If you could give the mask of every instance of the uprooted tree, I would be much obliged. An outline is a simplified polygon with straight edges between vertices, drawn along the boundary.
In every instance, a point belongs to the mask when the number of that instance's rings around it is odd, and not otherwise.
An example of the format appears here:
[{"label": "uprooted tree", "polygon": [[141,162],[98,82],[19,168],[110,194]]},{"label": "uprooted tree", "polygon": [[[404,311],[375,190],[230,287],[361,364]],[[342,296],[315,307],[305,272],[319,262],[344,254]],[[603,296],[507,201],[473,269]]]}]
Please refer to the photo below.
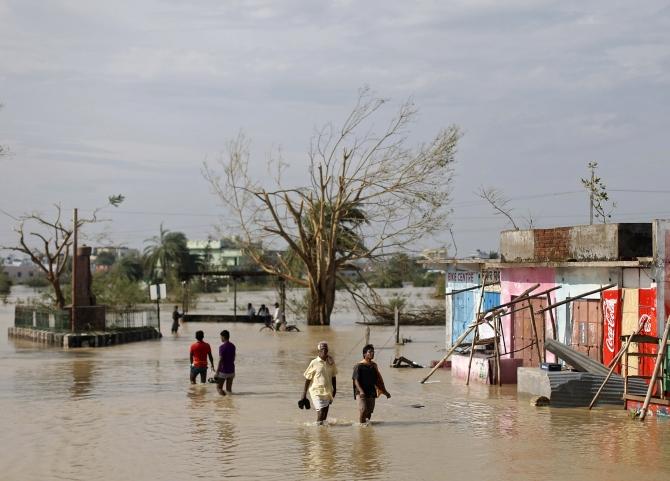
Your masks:
[{"label": "uprooted tree", "polygon": [[[428,235],[443,229],[446,224],[455,153],[460,133],[456,125],[443,129],[430,141],[413,148],[408,147],[408,128],[417,113],[411,101],[404,103],[379,135],[374,132],[373,119],[381,115],[387,100],[375,97],[366,88],[360,92],[358,101],[340,128],[326,125],[314,135],[307,158],[308,178],[303,185],[291,185],[282,178],[287,166],[280,158],[271,159],[270,170],[274,172],[271,188],[255,178],[250,170],[251,160],[249,140],[241,134],[227,145],[227,153],[214,165],[204,164],[203,173],[215,192],[232,213],[230,221],[243,237],[247,254],[265,271],[307,289],[307,323],[314,325],[329,325],[334,304],[338,279],[344,286],[349,281],[339,274],[358,260],[375,258],[399,250]],[[272,257],[264,254],[269,246],[277,246],[277,241],[283,242],[288,254]]]}]

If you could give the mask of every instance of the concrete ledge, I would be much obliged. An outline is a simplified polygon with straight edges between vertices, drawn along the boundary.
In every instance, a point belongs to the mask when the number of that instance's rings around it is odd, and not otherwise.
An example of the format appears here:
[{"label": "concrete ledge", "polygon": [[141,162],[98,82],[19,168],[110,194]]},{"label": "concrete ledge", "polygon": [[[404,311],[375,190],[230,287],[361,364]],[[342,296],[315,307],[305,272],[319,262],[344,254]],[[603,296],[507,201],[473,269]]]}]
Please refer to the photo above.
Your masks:
[{"label": "concrete ledge", "polygon": [[[470,380],[486,384],[497,384],[497,373],[495,369],[495,361],[481,354],[476,353],[472,360],[472,364],[470,368]],[[517,383],[517,369],[522,363],[522,359],[513,359],[503,358],[501,361],[501,379],[503,384],[513,384]],[[469,355],[455,354],[451,356],[452,376],[461,379],[466,380],[468,371]]]},{"label": "concrete ledge", "polygon": [[161,337],[159,332],[155,328],[151,327],[133,328],[110,331],[102,331],[80,332],[73,333],[69,332],[57,332],[32,328],[12,327],[8,327],[8,337],[15,338],[25,339],[37,343],[66,348],[89,347],[102,347],[133,342],[155,339]]},{"label": "concrete ledge", "polygon": [[[550,400],[550,405],[556,407],[585,407],[589,405],[606,376],[594,373],[566,371],[546,371],[539,368],[518,368],[518,375],[517,392],[527,393],[536,396],[544,396]],[[623,406],[623,379],[619,376],[612,376],[601,393],[597,405],[609,404]],[[630,379],[628,387],[630,394],[646,394],[646,383],[641,379]]]}]

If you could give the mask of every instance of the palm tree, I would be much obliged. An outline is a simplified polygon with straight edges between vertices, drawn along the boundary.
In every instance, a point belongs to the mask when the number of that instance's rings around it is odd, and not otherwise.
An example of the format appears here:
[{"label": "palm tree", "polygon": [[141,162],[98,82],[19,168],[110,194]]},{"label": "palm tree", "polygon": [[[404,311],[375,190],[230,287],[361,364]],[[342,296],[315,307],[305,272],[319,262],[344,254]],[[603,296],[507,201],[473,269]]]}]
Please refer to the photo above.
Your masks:
[{"label": "palm tree", "polygon": [[180,232],[171,232],[164,228],[161,222],[159,234],[145,241],[151,243],[144,250],[145,264],[150,280],[176,280],[178,272],[189,268],[189,256],[186,244],[187,239],[184,233]]}]

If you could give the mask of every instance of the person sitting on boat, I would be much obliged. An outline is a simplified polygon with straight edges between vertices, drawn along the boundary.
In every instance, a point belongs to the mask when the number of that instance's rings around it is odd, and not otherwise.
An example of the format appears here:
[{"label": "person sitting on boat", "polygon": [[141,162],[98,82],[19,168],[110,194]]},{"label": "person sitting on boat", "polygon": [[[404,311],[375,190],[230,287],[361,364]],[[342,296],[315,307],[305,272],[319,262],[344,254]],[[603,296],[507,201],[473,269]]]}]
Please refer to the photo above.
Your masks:
[{"label": "person sitting on boat", "polygon": [[261,304],[257,314],[263,321],[266,325],[270,324],[271,317],[269,309],[264,305],[266,304]]},{"label": "person sitting on boat", "polygon": [[253,303],[248,303],[247,310],[247,315],[249,318],[249,320],[253,320],[253,319],[256,315],[256,311],[252,304]]}]

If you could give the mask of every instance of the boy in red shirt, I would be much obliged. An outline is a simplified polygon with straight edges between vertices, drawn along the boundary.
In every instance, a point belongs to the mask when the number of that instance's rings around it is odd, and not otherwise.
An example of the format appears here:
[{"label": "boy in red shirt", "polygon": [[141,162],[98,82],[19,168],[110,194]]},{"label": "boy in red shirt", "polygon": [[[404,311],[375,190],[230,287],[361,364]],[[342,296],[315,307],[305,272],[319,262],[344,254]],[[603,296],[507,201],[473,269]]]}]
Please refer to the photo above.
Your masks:
[{"label": "boy in red shirt", "polygon": [[207,358],[209,358],[213,371],[215,368],[210,345],[203,341],[204,337],[204,333],[202,330],[198,330],[195,334],[196,342],[190,346],[190,361],[191,365],[190,372],[190,380],[192,384],[196,384],[196,378],[199,373],[201,379],[201,383],[206,383],[207,366],[208,368]]}]

